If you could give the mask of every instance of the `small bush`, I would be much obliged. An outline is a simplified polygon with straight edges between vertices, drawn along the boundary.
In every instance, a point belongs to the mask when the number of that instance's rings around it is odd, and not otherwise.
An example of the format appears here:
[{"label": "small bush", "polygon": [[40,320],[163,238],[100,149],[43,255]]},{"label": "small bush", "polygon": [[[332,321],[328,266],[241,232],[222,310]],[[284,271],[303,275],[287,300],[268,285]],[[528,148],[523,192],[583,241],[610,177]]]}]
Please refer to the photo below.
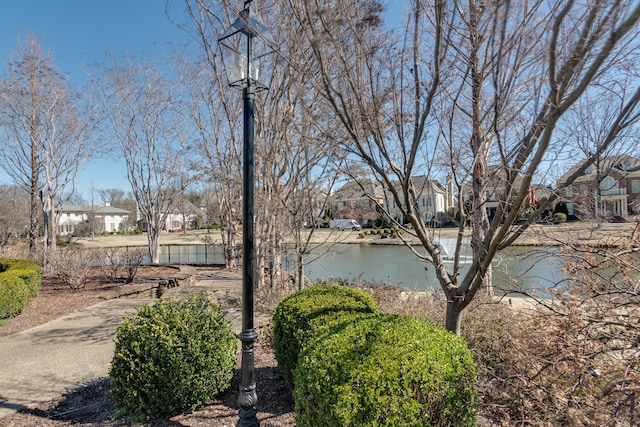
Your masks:
[{"label": "small bush", "polygon": [[145,256],[148,255],[148,250],[145,248],[135,248],[131,249],[127,249],[122,259],[126,272],[126,278],[127,282],[133,282],[142,263]]},{"label": "small bush", "polygon": [[317,425],[317,420],[322,420],[324,425],[343,426],[475,426],[475,406],[476,394],[474,388],[476,373],[472,355],[463,340],[430,323],[404,316],[373,314],[333,323],[327,332],[310,341],[300,355],[297,367],[293,371],[296,422],[298,426]]},{"label": "small bush", "polygon": [[127,282],[132,282],[135,278],[144,258],[148,253],[147,248],[105,248],[101,250],[99,257],[100,259],[100,265],[104,273],[108,275],[113,281],[124,274]]},{"label": "small bush", "polygon": [[567,220],[567,215],[561,212],[554,213],[554,219],[556,224],[562,224],[566,222]]},{"label": "small bush", "polygon": [[195,409],[229,387],[233,376],[236,339],[229,322],[224,316],[220,306],[207,300],[206,296],[193,296],[186,300],[174,300],[160,301],[154,306],[144,306],[136,313],[126,318],[117,330],[115,352],[109,374],[112,388],[111,393],[123,413],[151,418],[176,414],[182,411]]},{"label": "small bush", "polygon": [[105,275],[107,275],[111,280],[115,280],[119,277],[121,268],[121,263],[120,259],[121,255],[121,248],[115,248],[110,247],[101,249],[98,256],[101,269]]},{"label": "small bush", "polygon": [[282,374],[290,383],[293,379],[292,372],[297,363],[299,353],[309,339],[317,335],[317,329],[325,327],[332,321],[346,313],[358,313],[365,314],[378,312],[377,304],[371,295],[359,290],[342,286],[324,285],[318,285],[292,294],[285,298],[277,307],[273,317],[273,332],[275,356]]},{"label": "small bush", "polygon": [[32,299],[36,297],[40,289],[42,269],[38,263],[26,260],[22,260],[0,259],[0,319],[7,318],[19,314]]},{"label": "small bush", "polygon": [[63,282],[75,290],[82,288],[86,282],[92,263],[95,259],[95,253],[91,250],[72,247],[64,247],[50,253],[48,267],[63,280]]}]

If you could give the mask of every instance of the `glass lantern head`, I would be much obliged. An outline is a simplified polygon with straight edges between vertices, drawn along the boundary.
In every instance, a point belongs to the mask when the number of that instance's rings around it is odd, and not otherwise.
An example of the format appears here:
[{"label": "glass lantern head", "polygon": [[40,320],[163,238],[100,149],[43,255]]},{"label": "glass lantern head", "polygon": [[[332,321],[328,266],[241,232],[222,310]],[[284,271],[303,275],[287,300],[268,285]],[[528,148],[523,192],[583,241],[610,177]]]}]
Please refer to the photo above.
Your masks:
[{"label": "glass lantern head", "polygon": [[275,42],[272,36],[261,20],[254,16],[250,16],[248,7],[241,12],[236,20],[224,33],[218,40],[222,55],[223,65],[226,72],[229,85],[233,87],[244,88],[251,85],[257,90],[268,89],[272,77],[275,48]]}]

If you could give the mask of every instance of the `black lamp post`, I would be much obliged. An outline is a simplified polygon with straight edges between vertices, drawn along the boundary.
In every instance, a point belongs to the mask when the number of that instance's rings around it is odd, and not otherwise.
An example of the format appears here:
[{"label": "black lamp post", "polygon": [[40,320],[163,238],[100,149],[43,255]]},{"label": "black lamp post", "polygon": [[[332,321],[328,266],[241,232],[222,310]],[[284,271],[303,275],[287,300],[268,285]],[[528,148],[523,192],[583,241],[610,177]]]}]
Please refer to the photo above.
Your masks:
[{"label": "black lamp post", "polygon": [[256,91],[268,89],[273,69],[274,48],[275,44],[272,37],[262,22],[257,17],[250,16],[249,1],[245,1],[245,9],[241,11],[237,19],[218,41],[221,49],[223,62],[229,85],[243,90],[244,115],[243,120],[244,127],[243,142],[243,267],[242,330],[238,337],[242,343],[241,383],[239,389],[239,427],[258,426],[256,406],[257,399],[254,364],[254,344],[257,337],[253,322],[254,312],[254,279],[256,271],[254,252],[254,191],[255,183],[254,170],[255,166],[254,155],[254,100]]}]

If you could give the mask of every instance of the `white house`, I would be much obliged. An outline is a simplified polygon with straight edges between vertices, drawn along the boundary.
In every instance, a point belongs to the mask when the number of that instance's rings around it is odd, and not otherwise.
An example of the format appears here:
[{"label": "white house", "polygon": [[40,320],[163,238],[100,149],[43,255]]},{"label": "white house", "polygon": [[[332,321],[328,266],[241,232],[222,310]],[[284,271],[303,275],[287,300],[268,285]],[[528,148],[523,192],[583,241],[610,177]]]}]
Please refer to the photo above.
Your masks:
[{"label": "white house", "polygon": [[64,236],[73,234],[78,226],[83,223],[87,223],[94,217],[95,232],[104,232],[102,231],[113,232],[123,230],[124,222],[129,218],[130,212],[123,209],[112,207],[107,204],[107,206],[90,206],[64,205],[61,209],[58,215],[58,231],[59,235]]},{"label": "white house", "polygon": [[[448,201],[449,195],[446,189],[441,186],[437,181],[431,180],[425,176],[418,176],[412,178],[414,188],[416,192],[416,209],[425,223],[429,223],[434,220],[438,223],[442,223],[448,220],[447,211],[452,206],[448,206]],[[400,210],[393,199],[387,201],[389,215],[401,224],[404,224],[408,221],[402,215]]]}]

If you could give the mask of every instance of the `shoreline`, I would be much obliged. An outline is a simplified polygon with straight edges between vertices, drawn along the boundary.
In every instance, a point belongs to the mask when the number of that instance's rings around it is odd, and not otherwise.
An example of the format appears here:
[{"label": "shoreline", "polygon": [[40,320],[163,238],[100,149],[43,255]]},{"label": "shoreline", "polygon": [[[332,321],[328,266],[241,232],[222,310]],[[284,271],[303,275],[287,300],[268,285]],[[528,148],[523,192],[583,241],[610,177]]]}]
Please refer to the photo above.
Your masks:
[{"label": "shoreline", "polygon": [[[536,247],[547,247],[558,246],[567,243],[590,246],[609,247],[618,247],[625,244],[638,228],[638,223],[634,222],[624,223],[599,223],[574,222],[558,225],[534,225],[528,228],[511,246]],[[310,244],[342,244],[405,245],[399,238],[381,238],[377,235],[359,236],[363,232],[353,231],[340,231],[325,229],[316,229],[313,234]],[[162,232],[159,239],[161,245],[190,245],[221,244],[222,240],[219,230],[192,230],[185,233],[174,233]],[[102,235],[91,238],[81,238],[72,242],[88,248],[96,248],[138,246],[148,246],[147,234],[138,235]],[[457,228],[434,228],[433,233],[433,238],[456,238],[458,234]],[[284,243],[291,243],[293,238],[285,235]],[[410,239],[411,244],[420,245],[419,241]],[[241,233],[239,233],[237,242],[241,243]]]}]

